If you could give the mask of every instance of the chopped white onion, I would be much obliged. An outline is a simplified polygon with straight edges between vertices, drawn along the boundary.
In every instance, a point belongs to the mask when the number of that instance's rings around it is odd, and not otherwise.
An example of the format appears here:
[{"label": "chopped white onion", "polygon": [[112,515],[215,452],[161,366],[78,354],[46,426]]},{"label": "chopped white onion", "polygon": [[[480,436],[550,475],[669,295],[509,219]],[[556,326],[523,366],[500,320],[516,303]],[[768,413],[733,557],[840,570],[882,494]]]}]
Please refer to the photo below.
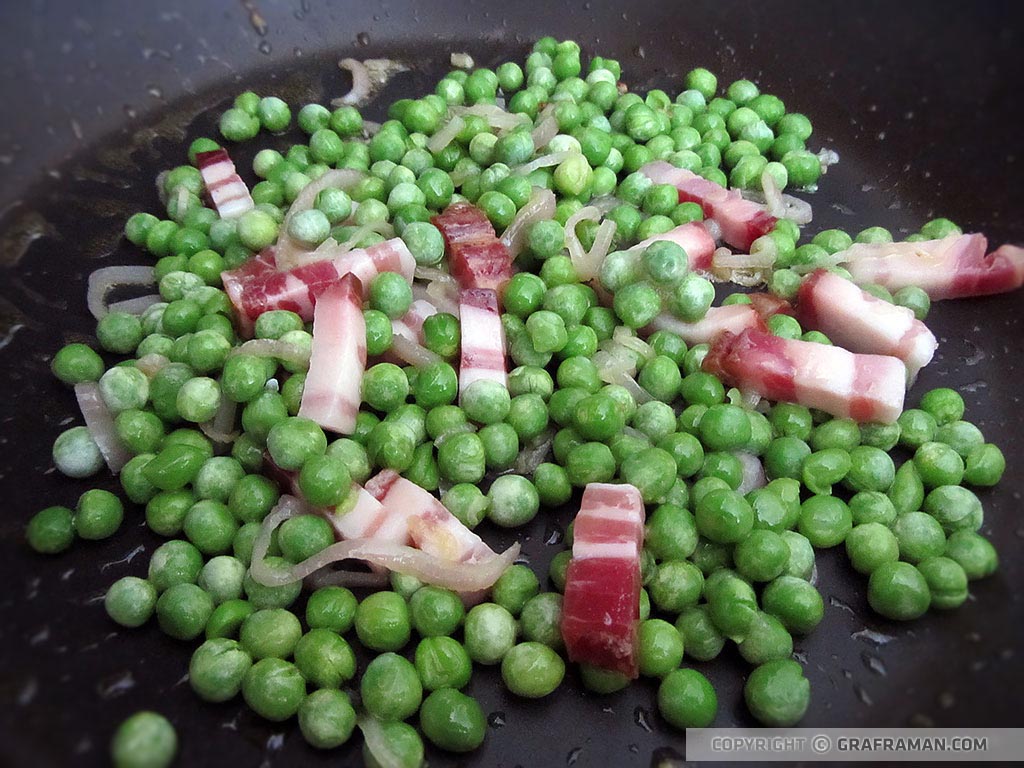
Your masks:
[{"label": "chopped white onion", "polygon": [[135,266],[119,266],[103,267],[92,272],[88,277],[87,306],[92,315],[98,320],[105,316],[109,311],[106,302],[106,298],[110,291],[117,287],[124,286],[150,286],[155,284],[155,271],[153,267],[137,265]]},{"label": "chopped white onion", "polygon": [[785,218],[789,219],[799,226],[803,226],[810,223],[813,219],[813,210],[811,204],[803,200],[787,194],[782,194],[782,201],[785,208]]},{"label": "chopped white onion", "polygon": [[530,229],[534,223],[554,217],[556,206],[556,196],[551,190],[539,187],[535,187],[529,200],[517,214],[501,236],[502,241],[508,249],[513,262],[522,250]]},{"label": "chopped white onion", "polygon": [[352,87],[348,93],[332,101],[333,106],[337,101],[337,106],[350,105],[359,105],[365,102],[371,95],[371,83],[368,69],[363,62],[350,58],[339,60],[338,67],[349,71],[352,77]]},{"label": "chopped white onion", "polygon": [[455,115],[439,130],[427,141],[427,149],[432,153],[437,153],[446,148],[458,135],[465,125],[464,119],[460,115]]},{"label": "chopped white onion", "polygon": [[772,216],[778,218],[783,218],[786,213],[785,205],[783,204],[781,191],[774,176],[766,166],[761,175],[761,183],[767,212]]},{"label": "chopped white onion", "polygon": [[133,456],[117,435],[113,417],[102,398],[97,384],[90,382],[77,384],[74,388],[77,401],[90,434],[100,451],[109,469],[116,475]]},{"label": "chopped white onion", "polygon": [[390,351],[396,356],[408,364],[418,367],[422,367],[441,360],[437,354],[405,336],[397,333],[393,335]]},{"label": "chopped white onion", "polygon": [[421,265],[416,265],[414,272],[414,278],[431,282],[436,282],[453,287],[457,287],[457,282],[451,274],[437,267]]},{"label": "chopped white onion", "polygon": [[837,164],[840,160],[839,154],[835,151],[827,148],[822,148],[817,155],[822,174],[825,174],[830,166]]},{"label": "chopped white onion", "polygon": [[529,117],[520,113],[510,113],[496,105],[478,104],[469,107],[455,106],[450,108],[451,113],[461,115],[475,115],[484,118],[490,127],[496,128],[502,131],[513,130],[531,123]]},{"label": "chopped white onion", "polygon": [[471,55],[465,52],[453,52],[450,56],[450,62],[453,67],[464,69],[472,69],[474,66],[474,60]]},{"label": "chopped white onion", "polygon": [[587,253],[584,268],[586,273],[590,275],[590,279],[597,277],[601,267],[610,250],[617,228],[616,222],[610,219],[606,219],[601,222],[596,233],[592,247]]},{"label": "chopped white onion", "polygon": [[528,175],[534,171],[542,168],[556,166],[571,156],[574,153],[566,149],[561,151],[555,152],[540,156],[531,161],[514,168],[513,171],[516,175]]},{"label": "chopped white onion", "polygon": [[612,340],[621,346],[626,348],[633,352],[641,358],[647,360],[652,359],[655,355],[654,349],[643,339],[636,335],[624,326],[617,326],[613,332]]},{"label": "chopped white onion", "polygon": [[593,198],[588,204],[597,209],[603,215],[622,204],[620,199],[612,195],[605,195]]},{"label": "chopped white onion", "polygon": [[423,300],[432,304],[440,312],[458,315],[457,291],[449,284],[431,280],[425,287],[422,283],[414,283],[412,289],[414,300]]}]

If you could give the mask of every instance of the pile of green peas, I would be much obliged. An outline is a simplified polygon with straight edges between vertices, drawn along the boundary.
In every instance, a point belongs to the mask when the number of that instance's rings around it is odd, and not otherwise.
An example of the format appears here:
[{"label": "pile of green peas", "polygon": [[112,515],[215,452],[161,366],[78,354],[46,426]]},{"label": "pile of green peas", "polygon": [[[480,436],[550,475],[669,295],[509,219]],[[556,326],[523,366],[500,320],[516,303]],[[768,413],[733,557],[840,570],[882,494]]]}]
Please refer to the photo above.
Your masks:
[{"label": "pile of green peas", "polygon": [[[167,218],[139,212],[125,223],[126,240],[152,255],[161,301],[140,315],[110,312],[96,324],[97,347],[71,343],[54,355],[52,371],[66,385],[96,383],[131,459],[119,476],[122,489],[163,543],[153,552],[145,577],[128,575],[111,585],[104,604],[113,621],[138,628],[154,617],[166,635],[195,645],[188,676],[197,696],[216,703],[241,697],[259,716],[276,722],[295,717],[308,743],[326,750],[348,742],[357,726],[357,707],[378,721],[404,766],[422,763],[425,739],[439,749],[467,753],[482,744],[486,728],[481,706],[464,692],[475,664],[498,667],[509,691],[526,699],[549,696],[567,672],[559,623],[569,548],[555,556],[544,583],[527,565],[514,565],[495,583],[488,600],[467,610],[457,594],[395,574],[389,590],[357,596],[343,587],[323,587],[302,600],[300,584],[266,588],[248,575],[256,536],[281,492],[265,473],[267,460],[296,475],[301,494],[315,507],[344,507],[353,486],[387,467],[435,493],[465,526],[521,527],[591,482],[626,482],[638,487],[648,507],[637,653],[641,675],[659,680],[657,707],[666,721],[679,728],[711,725],[719,707],[714,688],[688,661],[711,661],[732,641],[752,669],[744,697],[755,718],[773,727],[796,724],[809,704],[809,684],[792,655],[794,640],[819,624],[825,607],[812,579],[816,549],[843,546],[854,568],[868,578],[868,602],[885,618],[904,620],[962,604],[970,582],[996,570],[997,553],[981,534],[982,504],[972,489],[996,485],[1006,466],[1002,455],[964,415],[963,399],[947,388],[930,391],[894,425],[859,424],[782,402],[763,412],[739,406],[718,379],[700,369],[707,348],[658,330],[632,366],[644,400],[605,380],[594,356],[666,311],[687,322],[700,321],[716,297],[713,284],[688,270],[685,251],[670,241],[631,251],[632,244],[704,217],[700,208],[637,172],[651,160],[667,161],[723,185],[756,190],[766,170],[781,188],[814,188],[822,165],[807,147],[812,124],[746,79],[720,89],[715,74],[695,68],[678,95],[619,93],[620,63],[596,56],[584,70],[578,44],[543,37],[520,64],[451,72],[425,97],[394,102],[379,130],[368,137],[358,108],[305,105],[295,113],[302,139],[286,150],[260,149],[252,161],[254,209],[230,222],[204,206],[195,155],[220,146],[208,137],[191,142],[186,163],[160,177]],[[458,398],[459,319],[441,312],[423,323],[424,346],[440,359],[420,368],[381,361],[414,297],[405,280],[387,272],[373,280],[364,313],[369,357],[355,432],[334,440],[298,413],[306,372],[303,363],[242,353],[220,277],[284,235],[308,249],[333,239],[366,248],[394,231],[422,267],[444,260],[444,240],[430,218],[454,201],[473,201],[501,232],[527,203],[535,186],[553,189],[558,201],[554,218],[531,226],[516,274],[503,290],[503,324],[512,365],[508,387],[478,381]],[[782,219],[751,251],[770,247],[777,255],[768,290],[792,299],[803,276],[855,242],[889,242],[894,236],[884,228],[822,231],[800,246],[801,228]],[[49,506],[29,522],[27,540],[38,551],[54,555],[80,539],[103,539],[118,531],[125,511],[114,494],[90,489],[72,509]],[[613,305],[604,306],[567,257],[565,224],[587,201],[614,194],[615,241],[598,277]],[[111,746],[116,765],[167,765],[178,747],[172,725],[155,713],[140,713],[124,723]],[[220,117],[220,136],[233,144],[291,128],[292,110],[283,100],[246,92]],[[285,522],[272,538],[267,564],[284,568],[316,555],[335,540],[326,519],[305,514]],[[86,427],[73,427],[56,438],[52,458],[64,475],[84,479],[100,472],[104,460]],[[494,104],[501,94],[523,127],[497,131],[479,114],[464,114],[460,134],[436,152],[426,145],[457,107]],[[293,312],[275,309],[257,318],[255,336],[309,349],[312,328]],[[325,189],[281,231],[287,210],[305,186],[334,167],[364,172],[351,189]],[[239,435],[226,455],[200,430],[227,403],[236,404]],[[925,318],[931,306],[923,290],[867,289]],[[618,674],[583,665],[581,679],[594,694],[612,693],[630,682]],[[828,339],[782,314],[768,321],[773,334],[827,344]],[[766,486],[740,493],[744,458],[755,456],[768,474]],[[559,131],[546,148],[536,148],[530,133],[547,104]],[[939,239],[961,230],[947,219],[934,219],[908,240]],[[516,168],[545,154],[566,151],[565,160],[525,175]],[[517,472],[521,455],[550,443],[550,460]],[[582,222],[574,233],[589,249],[597,223]],[[167,358],[158,371],[137,361]],[[373,658],[360,670],[355,647]],[[910,456],[897,466],[891,451]],[[725,303],[750,301],[736,292]]]}]

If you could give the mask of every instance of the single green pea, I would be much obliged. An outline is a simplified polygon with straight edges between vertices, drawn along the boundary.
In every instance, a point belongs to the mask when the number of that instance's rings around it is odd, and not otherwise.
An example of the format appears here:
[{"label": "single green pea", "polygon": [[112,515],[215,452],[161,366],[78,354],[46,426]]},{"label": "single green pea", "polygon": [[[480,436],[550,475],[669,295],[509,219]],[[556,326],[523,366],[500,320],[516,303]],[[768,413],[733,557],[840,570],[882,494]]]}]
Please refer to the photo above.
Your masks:
[{"label": "single green pea", "polygon": [[111,760],[115,768],[166,768],[173,763],[178,747],[178,739],[173,725],[162,715],[149,711],[141,711],[134,714],[121,723],[114,735],[110,745]]},{"label": "single green pea", "polygon": [[868,602],[875,611],[888,619],[904,621],[918,618],[926,612],[931,602],[931,595],[927,580],[915,566],[906,562],[891,562],[882,565],[871,573],[868,586]]},{"label": "single green pea", "polygon": [[707,727],[713,722],[717,712],[717,697],[711,684],[704,675],[694,669],[684,668],[672,671],[664,677],[659,687],[657,697],[659,713],[671,724],[680,729],[695,727]]},{"label": "single green pea", "polygon": [[798,723],[805,713],[810,703],[810,682],[804,677],[801,665],[790,659],[779,659],[763,663],[751,673],[744,687],[744,697],[750,711],[759,722],[772,727],[789,727]]}]

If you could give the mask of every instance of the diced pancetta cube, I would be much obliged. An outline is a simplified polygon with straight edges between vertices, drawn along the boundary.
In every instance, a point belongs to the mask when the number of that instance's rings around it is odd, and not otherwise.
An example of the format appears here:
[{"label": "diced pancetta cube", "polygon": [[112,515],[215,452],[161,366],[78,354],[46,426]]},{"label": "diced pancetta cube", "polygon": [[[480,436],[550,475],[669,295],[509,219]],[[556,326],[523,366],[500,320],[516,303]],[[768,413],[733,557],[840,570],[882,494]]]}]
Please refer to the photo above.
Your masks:
[{"label": "diced pancetta cube", "polygon": [[703,369],[722,379],[726,384],[771,400],[791,402],[822,410],[838,417],[848,417],[860,422],[894,422],[902,412],[906,383],[906,368],[901,360],[890,356],[856,354],[840,347],[782,338],[754,329],[748,329],[739,334],[725,333],[717,338],[703,362]]},{"label": "diced pancetta cube", "polygon": [[894,291],[907,286],[919,286],[934,300],[980,296],[1012,291],[1024,285],[1024,249],[1007,244],[986,255],[987,239],[981,234],[953,234],[941,239],[915,242],[880,243],[858,243],[835,255],[835,259],[844,265],[858,284],[875,283]]},{"label": "diced pancetta cube", "polygon": [[453,203],[440,214],[432,218],[432,222],[441,232],[445,241],[450,272],[464,289],[488,289],[499,292],[512,275],[511,255],[506,245],[497,237],[492,224],[482,210],[469,203]]},{"label": "diced pancetta cube", "polygon": [[218,149],[196,154],[196,161],[207,192],[215,208],[222,219],[236,218],[254,208],[254,202],[246,185],[237,173],[233,162],[225,149]]},{"label": "diced pancetta cube", "polygon": [[930,362],[937,347],[937,340],[925,324],[916,319],[912,310],[890,303],[861,290],[858,286],[842,277],[826,270],[818,270],[804,280],[798,294],[797,316],[804,328],[822,331],[835,344],[854,352],[887,355],[901,359],[907,367],[908,376],[913,379],[921,368]]},{"label": "diced pancetta cube", "polygon": [[643,502],[639,492],[634,486],[591,483],[584,491],[580,510],[574,522],[573,555],[567,568],[561,628],[570,660],[620,672],[633,679],[639,674],[636,650],[640,592],[640,556],[642,549],[645,516]]},{"label": "diced pancetta cube", "polygon": [[361,400],[361,383],[366,364],[366,335],[362,304],[362,290],[358,279],[352,273],[341,276],[338,283],[321,294],[314,310],[314,314],[310,365],[303,389],[298,415],[312,420],[327,430],[350,435],[354,430]]},{"label": "diced pancetta cube", "polygon": [[500,318],[496,293],[492,290],[482,289],[463,289],[460,295],[461,357],[459,374],[459,391],[461,396],[472,383],[484,379],[496,381],[507,387],[507,372],[504,331]]},{"label": "diced pancetta cube", "polygon": [[729,190],[688,170],[677,168],[664,161],[655,161],[644,166],[639,170],[656,184],[671,184],[679,190],[679,202],[694,202],[700,205],[706,217],[715,220],[721,229],[723,241],[744,252],[748,252],[754,240],[772,231],[777,220],[769,214],[763,205],[744,199],[738,190]]}]

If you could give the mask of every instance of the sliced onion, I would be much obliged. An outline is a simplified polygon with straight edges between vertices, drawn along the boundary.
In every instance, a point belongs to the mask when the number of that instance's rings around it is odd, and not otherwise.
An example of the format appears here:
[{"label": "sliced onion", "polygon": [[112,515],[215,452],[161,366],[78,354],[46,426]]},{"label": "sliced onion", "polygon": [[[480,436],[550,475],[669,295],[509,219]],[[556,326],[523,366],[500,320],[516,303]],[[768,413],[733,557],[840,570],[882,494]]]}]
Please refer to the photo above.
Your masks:
[{"label": "sliced onion", "polygon": [[434,281],[425,285],[421,283],[413,283],[412,290],[414,300],[422,300],[431,303],[438,311],[458,315],[458,305],[452,296],[452,291],[444,284]]},{"label": "sliced onion", "polygon": [[767,481],[763,466],[759,458],[755,455],[751,453],[743,451],[733,453],[740,462],[742,466],[742,472],[741,481],[737,491],[740,494],[745,494],[752,490],[766,486]]},{"label": "sliced onion", "polygon": [[77,401],[90,434],[100,451],[108,467],[114,474],[118,474],[124,466],[133,456],[117,435],[113,417],[102,398],[97,383],[78,383],[74,388]]},{"label": "sliced onion", "polygon": [[151,353],[139,358],[134,365],[145,374],[150,380],[171,361],[165,356],[157,353]]},{"label": "sliced onion", "polygon": [[610,250],[617,228],[616,221],[609,219],[604,219],[599,226],[591,249],[587,253],[583,265],[584,272],[579,274],[586,274],[590,276],[584,279],[590,280],[597,277],[601,267]]},{"label": "sliced onion", "polygon": [[96,319],[100,319],[108,313],[109,309],[106,304],[106,298],[110,291],[117,287],[124,286],[150,286],[155,284],[155,271],[153,267],[137,265],[139,266],[114,266],[97,269],[89,275],[88,280],[87,303],[89,310]]},{"label": "sliced onion", "polygon": [[394,355],[409,364],[418,367],[423,367],[441,360],[440,356],[403,335],[394,333],[390,349]]},{"label": "sliced onion", "polygon": [[621,386],[629,392],[638,404],[642,404],[653,400],[652,396],[638,384],[632,376],[624,371],[615,371],[614,369],[610,372],[614,379],[608,383],[612,383]]},{"label": "sliced onion", "polygon": [[290,206],[280,226],[278,240],[276,246],[276,261],[279,268],[283,270],[289,269],[296,265],[297,254],[310,250],[293,240],[288,233],[290,223],[295,215],[312,207],[318,194],[324,189],[333,188],[349,190],[365,177],[365,172],[349,169],[334,169],[327,172],[304,187]]},{"label": "sliced onion", "polygon": [[603,215],[622,204],[620,199],[612,195],[604,195],[593,199],[587,204],[597,209]]},{"label": "sliced onion", "polygon": [[787,194],[782,194],[782,200],[786,211],[784,217],[801,226],[808,224],[813,220],[813,210],[811,204],[803,200]]},{"label": "sliced onion", "polygon": [[162,297],[158,294],[150,294],[113,303],[107,307],[108,312],[121,312],[136,315],[140,315],[146,310],[152,306],[162,301]]},{"label": "sliced onion", "polygon": [[549,104],[541,112],[538,117],[538,122],[531,134],[534,144],[535,150],[540,150],[547,146],[550,142],[558,133],[558,123],[555,117],[553,104]]},{"label": "sliced onion", "polygon": [[600,212],[592,206],[585,206],[568,218],[565,224],[565,239],[570,258],[580,278],[585,281],[597,276],[597,272],[591,270],[591,264],[575,230],[577,225],[583,221],[600,221]]},{"label": "sliced onion", "polygon": [[408,764],[401,754],[396,753],[386,735],[383,723],[369,714],[362,714],[357,718],[357,723],[363,734],[366,748],[373,757],[375,762],[382,768],[403,768]]},{"label": "sliced onion", "polygon": [[450,56],[450,62],[452,66],[461,69],[472,69],[474,66],[474,60],[471,55],[465,52],[453,52]]},{"label": "sliced onion", "polygon": [[517,542],[500,554],[482,561],[455,562],[445,560],[405,545],[370,539],[354,539],[338,542],[288,569],[270,567],[265,561],[273,532],[285,520],[298,514],[296,505],[284,506],[280,503],[265,519],[254,543],[250,573],[254,581],[265,586],[281,586],[299,581],[333,563],[349,559],[362,560],[398,573],[414,576],[427,583],[461,592],[472,592],[490,588],[518,555],[520,547]]},{"label": "sliced onion", "polygon": [[273,339],[252,339],[231,350],[227,356],[231,357],[242,354],[258,357],[275,358],[283,362],[299,366],[308,365],[311,351],[298,345]]},{"label": "sliced onion", "polygon": [[521,253],[530,229],[535,222],[550,219],[554,217],[556,205],[556,196],[551,190],[539,187],[535,187],[529,200],[518,213],[502,235],[501,239],[508,249],[513,260]]},{"label": "sliced onion", "polygon": [[370,137],[375,136],[380,130],[382,126],[380,122],[368,120],[363,120],[363,132],[365,136]]},{"label": "sliced onion", "polygon": [[758,269],[771,269],[776,259],[776,255],[772,248],[767,248],[753,254],[732,253],[727,249],[720,248],[716,250],[713,256],[713,268],[717,270]]},{"label": "sliced onion", "polygon": [[765,170],[761,173],[761,186],[763,191],[766,208],[768,213],[777,218],[783,218],[786,213],[785,207],[782,201],[781,191],[774,176],[766,166]]},{"label": "sliced onion", "polygon": [[520,451],[513,468],[515,473],[525,476],[532,476],[538,466],[545,461],[552,447],[553,441],[553,434],[552,430],[547,430],[535,438]]},{"label": "sliced onion", "polygon": [[436,267],[419,265],[415,267],[414,274],[414,279],[425,280],[431,282],[439,282],[444,285],[457,286],[457,282],[451,274]]},{"label": "sliced onion", "polygon": [[237,413],[237,403],[222,395],[220,405],[212,420],[200,424],[201,431],[211,440],[215,443],[222,446],[231,444],[239,437],[239,433],[235,426],[235,421]]},{"label": "sliced onion", "polygon": [[468,114],[482,117],[486,120],[489,126],[502,130],[511,130],[521,127],[530,122],[526,115],[518,113],[510,113],[497,105],[479,104],[467,107],[457,106],[449,109],[454,114],[464,115]]},{"label": "sliced onion", "polygon": [[348,93],[332,101],[333,106],[336,101],[338,106],[347,105],[359,105],[371,96],[371,85],[369,72],[363,62],[350,58],[339,60],[338,67],[349,71],[352,77],[352,87]]},{"label": "sliced onion", "polygon": [[528,175],[534,171],[542,168],[556,166],[571,156],[573,152],[566,150],[563,150],[538,157],[531,161],[514,168],[513,172],[518,175]]},{"label": "sliced onion", "polygon": [[437,153],[446,148],[457,136],[465,126],[465,121],[461,116],[455,115],[439,130],[428,140],[426,148],[432,153]]},{"label": "sliced onion", "polygon": [[636,354],[643,359],[648,360],[652,359],[655,355],[653,348],[643,339],[635,335],[623,326],[618,326],[613,333],[612,340],[618,344],[628,349]]}]

